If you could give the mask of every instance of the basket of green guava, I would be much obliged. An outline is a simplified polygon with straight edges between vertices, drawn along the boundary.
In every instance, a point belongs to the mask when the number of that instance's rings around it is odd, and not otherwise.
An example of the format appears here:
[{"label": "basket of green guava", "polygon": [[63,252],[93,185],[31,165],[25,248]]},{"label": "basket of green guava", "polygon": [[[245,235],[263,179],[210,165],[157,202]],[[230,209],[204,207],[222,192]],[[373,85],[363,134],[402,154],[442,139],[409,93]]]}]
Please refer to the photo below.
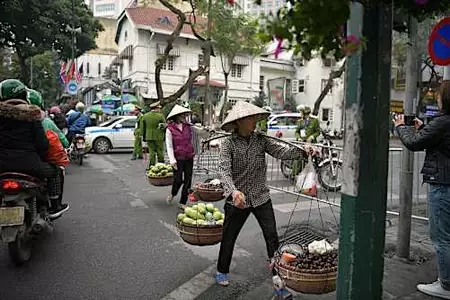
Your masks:
[{"label": "basket of green guava", "polygon": [[214,245],[220,243],[222,239],[222,235],[224,218],[225,217],[223,213],[211,203],[206,204],[202,203],[199,203],[194,205],[185,207],[184,209],[180,209],[180,212],[177,217],[177,228],[180,234],[180,236],[186,243],[199,246]]},{"label": "basket of green guava", "polygon": [[168,186],[172,185],[173,181],[173,169],[171,165],[167,165],[162,163],[158,163],[153,166],[151,166],[149,170],[147,172],[147,177],[148,181],[151,185],[158,186]]}]

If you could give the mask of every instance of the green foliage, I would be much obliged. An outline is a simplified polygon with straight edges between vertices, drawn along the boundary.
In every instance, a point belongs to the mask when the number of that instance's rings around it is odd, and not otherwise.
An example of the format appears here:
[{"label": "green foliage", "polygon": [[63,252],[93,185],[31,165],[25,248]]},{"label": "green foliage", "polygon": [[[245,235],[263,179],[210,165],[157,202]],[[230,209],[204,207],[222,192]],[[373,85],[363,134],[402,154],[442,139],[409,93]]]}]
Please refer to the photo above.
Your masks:
[{"label": "green foliage", "polygon": [[199,102],[194,100],[190,100],[189,102],[190,108],[192,111],[192,113],[198,116],[202,116],[202,106]]},{"label": "green foliage", "polygon": [[52,50],[57,51],[61,58],[67,58],[71,56],[71,46],[72,42],[71,33],[67,30],[67,26],[73,23],[75,28],[81,27],[81,33],[77,33],[76,56],[79,56],[88,50],[96,48],[95,38],[103,28],[101,24],[93,18],[92,13],[82,0],[75,0],[75,14],[71,14],[71,8],[72,0],[48,0],[44,1],[36,0],[14,0],[12,1],[0,1],[0,47],[11,47],[15,49],[20,62],[22,79],[28,83],[28,74],[25,65],[25,60],[30,57]]},{"label": "green foliage", "polygon": [[211,11],[210,16],[214,23],[211,33],[211,37],[214,42],[214,47],[220,55],[222,59],[222,63],[223,71],[228,73],[231,67],[231,63],[235,56],[239,54],[247,54],[256,55],[260,53],[263,48],[260,39],[257,38],[258,28],[258,22],[248,14],[238,13],[228,5],[222,4],[224,5],[215,5]]},{"label": "green foliage", "polygon": [[[37,55],[32,58],[33,62],[33,84],[32,88],[40,92],[43,98],[45,106],[48,107],[52,103],[56,102],[61,89],[61,85],[59,81],[58,70],[58,64],[56,60],[55,54],[50,51],[48,51],[41,54]],[[31,61],[27,60],[27,65],[29,65]]]},{"label": "green foliage", "polygon": [[251,102],[255,105],[262,108],[263,107],[266,105],[266,97],[263,92],[259,95],[254,97],[253,101]]},{"label": "green foliage", "polygon": [[[289,5],[287,5],[276,14],[263,19],[261,23],[262,27],[259,34],[261,39],[265,42],[271,42],[275,36],[288,42],[288,47],[293,49],[305,59],[310,59],[314,52],[318,52],[323,57],[331,53],[338,59],[344,57],[343,42],[345,38],[343,29],[349,17],[350,9],[349,11],[350,0],[304,0],[300,1],[288,0]],[[410,14],[421,21],[444,12],[450,8],[450,0],[429,0],[426,4],[422,5],[417,4],[415,0],[393,0],[395,8],[399,13]],[[376,5],[389,5],[390,0],[360,0],[365,6]]]}]

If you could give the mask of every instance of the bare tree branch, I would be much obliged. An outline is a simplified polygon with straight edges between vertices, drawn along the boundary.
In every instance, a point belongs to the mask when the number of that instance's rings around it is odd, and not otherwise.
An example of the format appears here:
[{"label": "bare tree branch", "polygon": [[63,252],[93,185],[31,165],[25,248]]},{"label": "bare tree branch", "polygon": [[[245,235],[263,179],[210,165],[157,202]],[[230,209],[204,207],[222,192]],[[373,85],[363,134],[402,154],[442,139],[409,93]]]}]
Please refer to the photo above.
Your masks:
[{"label": "bare tree branch", "polygon": [[187,81],[173,94],[160,100],[162,105],[164,105],[168,103],[174,102],[180,98],[194,82],[198,76],[202,75],[203,74],[208,71],[203,65],[196,70],[192,72],[190,71],[189,77]]},{"label": "bare tree branch", "polygon": [[195,8],[196,8],[195,4],[193,0],[189,0],[192,11],[190,12],[193,19],[193,22],[189,21],[190,22],[186,22],[186,24],[190,25],[193,35],[202,42],[207,40],[200,35],[199,35],[195,28],[195,24],[197,24],[197,18],[195,12]]},{"label": "bare tree branch", "polygon": [[342,65],[338,70],[335,70],[331,71],[326,85],[317,99],[316,99],[312,113],[313,115],[318,116],[319,112],[320,106],[326,95],[328,94],[332,87],[334,82],[334,79],[340,78],[345,70],[347,62],[347,60],[345,60]]},{"label": "bare tree branch", "polygon": [[[167,0],[159,0],[161,4],[162,4],[167,8],[173,13],[177,15],[178,22],[173,31],[167,40],[167,44],[163,54],[156,60],[155,65],[155,80],[158,100],[160,100],[163,105],[167,103],[173,102],[180,98],[199,75],[203,74],[206,70],[203,66],[192,72],[189,72],[189,77],[185,84],[181,87],[173,94],[167,97],[164,96],[161,79],[161,71],[166,62],[170,52],[173,48],[173,43],[177,37],[179,37],[184,25],[189,23],[195,36],[202,41],[206,40],[196,33],[194,27],[195,23],[188,22],[185,13],[173,5]],[[193,12],[194,14],[194,6],[192,6]]]}]

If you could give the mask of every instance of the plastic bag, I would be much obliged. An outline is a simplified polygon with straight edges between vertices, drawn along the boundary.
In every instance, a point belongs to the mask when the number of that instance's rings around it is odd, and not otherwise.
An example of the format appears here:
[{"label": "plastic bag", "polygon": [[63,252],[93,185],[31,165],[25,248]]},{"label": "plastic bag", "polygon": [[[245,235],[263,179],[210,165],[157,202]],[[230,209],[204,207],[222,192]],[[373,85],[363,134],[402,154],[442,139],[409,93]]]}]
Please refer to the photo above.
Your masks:
[{"label": "plastic bag", "polygon": [[66,152],[62,144],[61,143],[57,134],[51,130],[47,130],[46,133],[47,138],[49,143],[49,148],[47,154],[47,162],[57,164],[55,165],[62,166],[67,166],[70,162],[70,161]]},{"label": "plastic bag", "polygon": [[317,190],[316,173],[311,157],[309,157],[308,162],[302,171],[297,177],[296,186],[296,190],[303,194],[315,197],[317,196]]}]

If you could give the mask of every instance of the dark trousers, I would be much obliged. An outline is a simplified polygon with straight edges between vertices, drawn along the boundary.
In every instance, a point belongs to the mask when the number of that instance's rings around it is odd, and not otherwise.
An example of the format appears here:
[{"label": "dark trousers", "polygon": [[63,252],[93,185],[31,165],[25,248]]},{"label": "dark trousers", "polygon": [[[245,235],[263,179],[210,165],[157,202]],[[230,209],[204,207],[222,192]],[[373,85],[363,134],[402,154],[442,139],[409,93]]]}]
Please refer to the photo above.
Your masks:
[{"label": "dark trousers", "polygon": [[47,184],[49,196],[53,198],[54,197],[60,197],[62,194],[62,189],[63,179],[62,170],[58,167],[55,165],[47,163],[45,163],[45,167],[44,167],[42,176],[47,179]]},{"label": "dark trousers", "polygon": [[262,230],[266,245],[268,255],[269,259],[273,257],[279,246],[278,234],[277,234],[275,218],[271,201],[269,201],[261,206],[242,209],[239,209],[227,202],[224,207],[225,213],[225,218],[223,226],[223,236],[220,248],[217,270],[221,273],[229,273],[229,269],[236,240],[240,232],[250,213],[254,214]]},{"label": "dark trousers", "polygon": [[181,204],[186,204],[188,197],[190,188],[191,189],[193,169],[193,159],[187,160],[177,160],[177,170],[174,170],[174,181],[172,185],[172,189],[171,194],[175,197],[182,185],[182,191],[180,201]]}]

